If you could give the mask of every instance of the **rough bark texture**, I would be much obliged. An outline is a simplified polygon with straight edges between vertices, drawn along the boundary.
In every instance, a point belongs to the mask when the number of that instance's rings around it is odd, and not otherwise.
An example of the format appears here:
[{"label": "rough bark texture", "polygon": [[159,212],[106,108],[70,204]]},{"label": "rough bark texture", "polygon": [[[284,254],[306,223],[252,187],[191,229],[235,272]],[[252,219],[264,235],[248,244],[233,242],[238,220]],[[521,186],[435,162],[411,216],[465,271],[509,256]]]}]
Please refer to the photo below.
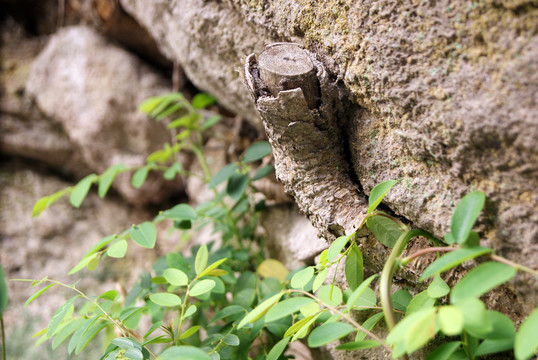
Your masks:
[{"label": "rough bark texture", "polygon": [[351,233],[356,230],[365,213],[367,202],[349,176],[349,167],[344,157],[344,144],[341,132],[337,122],[337,117],[341,112],[340,99],[322,64],[314,59],[313,55],[296,45],[288,44],[275,44],[261,55],[259,65],[251,55],[247,58],[245,74],[248,84],[254,84],[250,91],[254,97],[270,142],[272,144],[277,178],[283,183],[287,192],[293,195],[299,206],[300,210],[306,214],[319,230],[321,236],[329,240],[337,236]]}]

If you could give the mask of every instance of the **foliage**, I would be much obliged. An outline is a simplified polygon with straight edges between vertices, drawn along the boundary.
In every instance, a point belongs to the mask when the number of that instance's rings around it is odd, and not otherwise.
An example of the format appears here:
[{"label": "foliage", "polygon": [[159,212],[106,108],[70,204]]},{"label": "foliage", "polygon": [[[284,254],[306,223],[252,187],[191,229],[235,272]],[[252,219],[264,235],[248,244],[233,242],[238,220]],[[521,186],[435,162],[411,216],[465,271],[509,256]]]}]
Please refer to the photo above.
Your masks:
[{"label": "foliage", "polygon": [[[28,299],[27,305],[53,287],[65,287],[76,293],[56,311],[47,328],[39,333],[38,344],[51,339],[53,349],[69,338],[68,353],[79,354],[99,332],[104,332],[107,347],[101,359],[266,359],[273,360],[282,359],[289,344],[302,339],[311,347],[319,347],[340,339],[337,349],[346,351],[382,346],[395,358],[410,354],[437,338],[442,344],[429,354],[428,359],[469,359],[514,349],[516,359],[529,359],[538,347],[535,335],[538,324],[538,314],[536,310],[526,319],[517,333],[511,320],[501,313],[487,309],[479,297],[513,278],[518,271],[536,272],[497,256],[492,249],[478,246],[479,236],[472,229],[486,201],[483,193],[473,192],[465,196],[457,206],[452,217],[450,231],[444,238],[446,246],[425,231],[411,228],[395,217],[376,209],[397,181],[387,181],[372,188],[367,213],[356,232],[338,238],[320,254],[318,264],[289,272],[279,261],[263,257],[263,240],[255,231],[263,202],[255,201],[252,183],[270,173],[272,168],[264,167],[252,172],[252,164],[271,153],[268,142],[254,143],[244,154],[240,161],[225,166],[215,174],[210,173],[203,151],[203,133],[220,120],[218,116],[205,117],[200,110],[215,101],[209,95],[199,94],[190,103],[180,94],[169,94],[145,100],[140,109],[158,121],[170,119],[167,126],[175,133],[174,142],[148,156],[144,166],[131,168],[121,165],[113,166],[100,175],[91,174],[74,186],[38,200],[32,214],[37,216],[62,196],[68,195],[72,206],[79,207],[94,184],[98,187],[98,196],[104,197],[118,173],[133,172],[132,185],[137,188],[143,184],[150,171],[162,171],[164,178],[170,180],[178,176],[198,176],[213,192],[214,198],[195,209],[184,203],[160,212],[153,220],[133,226],[118,234],[105,237],[91,248],[69,274],[74,274],[85,268],[93,271],[105,257],[123,258],[132,244],[152,249],[158,240],[156,224],[167,221],[176,231],[190,231],[211,224],[222,240],[221,245],[209,244],[195,247],[191,256],[174,251],[157,260],[152,269],[145,272],[125,297],[113,289],[96,296],[88,296],[76,287],[46,278],[32,282],[32,286],[44,286]],[[394,274],[415,259],[434,251],[439,258],[425,270],[420,281],[432,280],[425,290],[414,295],[404,289],[391,294]],[[392,249],[381,274],[375,274],[365,279],[361,246],[356,233],[366,225],[382,244]],[[467,273],[452,289],[443,279],[441,274],[477,257],[490,258]],[[194,153],[204,173],[195,175],[183,169],[177,157],[181,150]],[[436,245],[403,257],[402,253],[410,239],[416,236],[426,236]],[[386,339],[376,334],[376,327],[383,317],[390,331]],[[335,283],[336,271],[344,266],[346,284]],[[356,312],[364,312],[366,320],[359,324],[354,316]],[[151,320],[151,327],[145,328],[139,320],[144,316]]]}]

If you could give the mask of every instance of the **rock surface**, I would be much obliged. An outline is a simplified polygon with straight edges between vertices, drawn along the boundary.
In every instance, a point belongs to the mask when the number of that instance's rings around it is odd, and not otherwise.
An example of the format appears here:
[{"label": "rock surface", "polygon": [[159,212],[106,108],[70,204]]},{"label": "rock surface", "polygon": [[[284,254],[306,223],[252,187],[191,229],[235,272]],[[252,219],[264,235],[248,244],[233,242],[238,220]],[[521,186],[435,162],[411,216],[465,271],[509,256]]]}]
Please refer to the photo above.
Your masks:
[{"label": "rock surface", "polygon": [[[162,124],[155,122],[137,111],[138,105],[146,98],[169,91],[169,84],[136,58],[122,49],[111,44],[91,28],[83,27],[69,27],[56,33],[33,63],[26,86],[27,93],[36,103],[39,109],[48,117],[57,121],[73,145],[72,151],[79,152],[82,159],[93,172],[101,173],[114,164],[123,163],[127,166],[144,165],[146,156],[170,140],[170,136]],[[130,187],[130,176],[120,175],[113,186],[130,202],[139,204],[161,201],[172,192],[181,190],[177,183],[168,183],[158,176],[152,176],[140,191]]]},{"label": "rock surface", "polygon": [[[66,199],[61,200],[35,220],[30,217],[35,200],[70,185],[49,174],[37,172],[23,163],[11,163],[0,166],[0,243],[0,263],[10,279],[21,278],[41,279],[46,275],[51,279],[72,283],[81,275],[67,276],[67,272],[78,263],[86,251],[104,236],[120,232],[132,224],[141,222],[151,216],[147,212],[126,207],[121,199],[110,197],[105,200],[99,199],[95,193],[90,193],[80,209],[73,209]],[[133,274],[127,260],[118,267],[114,260],[108,259],[98,269],[97,273],[84,277],[81,288],[97,292],[116,288],[115,280],[121,279],[135,279],[139,274]],[[46,299],[32,303],[23,310],[35,317],[35,331],[44,326],[61,304],[72,295],[62,291],[51,291]],[[5,314],[5,321],[11,325],[19,324],[22,305],[36,290],[27,283],[9,281],[8,286],[10,303]],[[130,262],[136,261],[148,267],[152,266],[150,251],[129,250]]]},{"label": "rock surface", "polygon": [[[285,0],[271,3],[235,0],[216,2],[185,1],[177,3],[122,0],[124,8],[146,26],[166,55],[184,66],[187,74],[197,85],[214,93],[223,103],[244,116],[251,116],[251,105],[241,88],[239,76],[234,70],[241,67],[241,57],[252,52],[259,53],[263,44],[278,41],[298,42],[322,58],[325,65],[339,82],[349,109],[341,125],[346,134],[351,163],[358,183],[367,195],[375,184],[390,179],[400,179],[401,183],[386,197],[386,204],[397,214],[440,237],[448,230],[452,211],[461,197],[471,190],[483,190],[489,199],[478,228],[485,244],[491,245],[502,255],[536,268],[538,247],[538,194],[534,190],[538,185],[538,150],[535,140],[538,136],[538,111],[536,94],[538,45],[535,22],[538,9],[529,2],[509,3],[451,4],[445,1],[435,3],[407,1],[397,6],[388,1],[344,2],[339,3],[302,0]],[[535,304],[535,292],[528,301]]]}]

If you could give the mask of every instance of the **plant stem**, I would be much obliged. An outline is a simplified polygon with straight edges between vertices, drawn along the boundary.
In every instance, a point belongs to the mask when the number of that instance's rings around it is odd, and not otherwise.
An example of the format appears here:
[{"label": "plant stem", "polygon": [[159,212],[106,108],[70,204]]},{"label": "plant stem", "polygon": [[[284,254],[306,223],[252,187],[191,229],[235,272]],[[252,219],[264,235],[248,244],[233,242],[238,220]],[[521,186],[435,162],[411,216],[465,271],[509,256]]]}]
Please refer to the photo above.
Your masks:
[{"label": "plant stem", "polygon": [[6,350],[5,333],[4,324],[2,315],[0,315],[0,323],[1,331],[2,349],[2,360],[6,360]]},{"label": "plant stem", "polygon": [[405,232],[399,237],[386,262],[383,269],[380,282],[380,298],[386,323],[389,330],[392,330],[396,324],[392,305],[391,292],[393,276],[396,269],[399,265],[397,261],[399,256],[405,248],[408,242],[412,237],[421,235],[424,236],[431,235],[425,231],[420,229],[414,229]]},{"label": "plant stem", "polygon": [[532,269],[522,265],[509,260],[504,258],[497,255],[492,254],[490,258],[498,262],[503,263],[510,266],[515,268],[517,270],[527,272],[534,275],[534,276],[538,276],[538,271]]},{"label": "plant stem", "polygon": [[357,329],[365,333],[370,337],[375,340],[388,351],[392,354],[393,351],[391,347],[387,345],[384,341],[374,334],[359,324],[351,317],[347,314],[342,312],[336,308],[326,303],[312,294],[306,291],[302,290],[298,290],[294,289],[295,290],[285,290],[290,293],[295,292],[300,293],[309,297],[310,297],[330,310],[340,315],[348,321],[352,325]]},{"label": "plant stem", "polygon": [[182,304],[181,309],[179,322],[176,340],[174,342],[176,346],[179,345],[180,335],[186,309],[187,302],[191,286],[198,278],[196,277],[187,287],[186,293],[185,294],[185,298]]},{"label": "plant stem", "polygon": [[434,247],[430,248],[422,249],[402,259],[401,258],[400,264],[403,266],[407,265],[410,262],[416,258],[432,252],[448,252],[452,251],[457,250],[457,248],[449,247]]}]

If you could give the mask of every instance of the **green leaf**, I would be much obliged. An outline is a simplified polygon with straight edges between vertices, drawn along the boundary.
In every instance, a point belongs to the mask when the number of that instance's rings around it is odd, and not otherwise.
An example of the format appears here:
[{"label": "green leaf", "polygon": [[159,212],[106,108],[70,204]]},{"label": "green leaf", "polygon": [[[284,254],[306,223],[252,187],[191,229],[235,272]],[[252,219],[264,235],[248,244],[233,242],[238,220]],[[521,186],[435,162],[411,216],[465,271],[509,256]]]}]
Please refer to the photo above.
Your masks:
[{"label": "green leaf", "polygon": [[233,174],[229,179],[226,190],[227,194],[231,198],[236,201],[243,195],[248,184],[249,179],[248,175],[240,174]]},{"label": "green leaf", "polygon": [[398,223],[391,219],[384,216],[375,216],[367,219],[366,224],[368,228],[376,238],[379,241],[385,246],[389,248],[393,248],[396,243],[398,239],[403,233],[403,231]]},{"label": "green leaf", "polygon": [[343,294],[340,288],[333,284],[331,285],[323,285],[318,291],[317,295],[319,299],[330,305],[334,307],[339,306],[342,302],[343,298]]},{"label": "green leaf", "polygon": [[140,350],[142,349],[141,345],[132,339],[123,337],[112,339],[111,343],[123,349],[128,349],[132,348]]},{"label": "green leaf", "polygon": [[218,312],[214,315],[210,322],[210,324],[224,318],[232,317],[236,316],[240,314],[244,314],[246,311],[242,306],[236,305],[230,305]]},{"label": "green leaf", "polygon": [[165,110],[161,112],[158,116],[155,117],[155,120],[159,121],[175,113],[183,107],[183,104],[177,103],[170,106]]},{"label": "green leaf", "polygon": [[[7,303],[7,290],[5,282],[3,278],[3,272],[1,266],[0,267],[0,315],[1,315]],[[26,306],[32,302],[36,299],[46,291],[57,284],[53,283],[52,283],[41,289],[34,294],[25,302],[24,306]],[[4,297],[5,295],[5,299],[4,301]],[[5,300],[5,304],[4,303]]]},{"label": "green leaf", "polygon": [[128,246],[127,241],[123,239],[121,239],[108,248],[107,252],[106,252],[109,257],[116,258],[122,258],[125,256]]},{"label": "green leaf", "polygon": [[78,264],[69,271],[68,275],[71,275],[81,270],[87,266],[89,266],[89,264],[99,256],[97,255],[99,254],[95,253],[91,255],[82,259]]},{"label": "green leaf", "polygon": [[160,292],[162,293],[155,293],[150,295],[149,297],[151,301],[158,305],[162,306],[171,307],[181,305],[181,298],[177,295],[169,293],[164,293]]},{"label": "green leaf", "polygon": [[118,164],[110,167],[102,174],[99,181],[98,190],[98,194],[100,198],[104,198],[115,178],[119,171],[123,170],[126,166],[123,164]]},{"label": "green leaf", "polygon": [[130,235],[133,241],[139,245],[146,248],[152,248],[155,246],[157,233],[155,226],[152,222],[145,222],[137,226],[136,226],[131,230]]},{"label": "green leaf", "polygon": [[191,304],[185,311],[185,315],[183,315],[184,320],[185,319],[192,315],[198,311],[198,309],[195,304]]},{"label": "green leaf", "polygon": [[336,239],[330,246],[328,249],[327,258],[329,262],[333,261],[340,253],[340,252],[354,234],[355,233],[345,236],[341,236]]},{"label": "green leaf", "polygon": [[358,350],[371,348],[375,347],[380,346],[380,343],[374,340],[366,340],[362,341],[358,341],[345,343],[337,346],[336,349],[339,350]]},{"label": "green leaf", "polygon": [[48,326],[47,331],[47,336],[52,336],[58,327],[62,322],[70,310],[70,309],[74,302],[79,296],[77,295],[71,298],[64,303],[55,313],[51,319]]},{"label": "green leaf", "polygon": [[[486,314],[488,321],[491,325],[490,330],[484,327],[476,328],[469,332],[474,336],[478,338],[489,339],[493,340],[508,339],[514,339],[515,335],[515,328],[513,323],[511,319],[504,315],[499,312],[490,310],[486,310]],[[465,329],[468,330],[467,326]]]},{"label": "green leaf", "polygon": [[192,106],[196,109],[202,109],[216,102],[216,99],[212,96],[208,94],[204,93],[198,93],[193,97],[192,102]]},{"label": "green leaf", "polygon": [[261,141],[251,145],[246,151],[243,158],[243,162],[253,162],[259,160],[268,155],[271,154],[272,149],[270,144],[266,141]]},{"label": "green leaf", "polygon": [[306,284],[313,278],[314,274],[314,267],[313,269],[312,265],[301,270],[294,275],[291,280],[290,286],[295,289],[303,289]]},{"label": "green leaf", "polygon": [[456,303],[468,297],[479,297],[494,288],[508,281],[515,276],[516,270],[512,267],[502,263],[496,262],[486,262],[473,269],[460,280],[454,287],[451,293],[450,299],[451,303]]},{"label": "green leaf", "polygon": [[195,325],[197,326],[193,326],[188,329],[183,333],[181,334],[180,339],[185,339],[191,336],[197,332],[199,332],[198,331],[200,327],[199,325]]},{"label": "green leaf", "polygon": [[377,185],[371,190],[369,198],[369,206],[366,212],[369,214],[374,211],[377,207],[382,201],[388,192],[393,186],[397,184],[397,180],[391,180],[383,182]]},{"label": "green leaf", "polygon": [[332,322],[330,323],[326,323],[318,327],[312,331],[308,339],[308,345],[313,348],[322,346],[328,344],[345,336],[352,332],[355,329],[351,325],[347,323],[337,322]]},{"label": "green leaf", "polygon": [[104,322],[95,322],[89,327],[85,333],[83,333],[78,342],[76,347],[75,354],[79,354],[87,345],[101,330],[105,328],[108,324]]},{"label": "green leaf", "polygon": [[345,274],[348,285],[351,290],[354,290],[362,283],[364,274],[363,262],[363,258],[362,253],[356,244],[353,244],[349,250],[345,262]]},{"label": "green leaf", "polygon": [[298,311],[309,304],[315,302],[315,300],[311,298],[303,297],[293,297],[282,301],[277,304],[268,311],[265,316],[265,323],[275,321],[282,318],[294,313]]},{"label": "green leaf", "polygon": [[43,211],[49,207],[55,202],[61,198],[68,190],[69,189],[63,189],[51,195],[42,198],[37,201],[33,208],[32,215],[32,217],[36,217],[40,215]]},{"label": "green leaf", "polygon": [[451,219],[451,233],[453,238],[457,244],[463,244],[467,239],[485,203],[485,194],[479,191],[474,191],[463,197],[458,204],[455,209]]},{"label": "green leaf", "polygon": [[151,168],[148,164],[147,166],[142,167],[135,172],[132,177],[131,182],[132,186],[136,189],[139,189],[143,184],[144,183]]},{"label": "green leaf", "polygon": [[367,287],[364,292],[358,299],[355,303],[354,305],[356,309],[360,310],[362,308],[375,307],[377,304],[377,298],[375,293],[372,289]]},{"label": "green leaf", "polygon": [[346,310],[350,310],[368,287],[371,283],[377,276],[377,274],[374,274],[368,278],[357,287],[349,297],[346,304]]},{"label": "green leaf", "polygon": [[[512,349],[514,346],[514,339],[508,339],[492,340],[486,339],[479,345],[476,351],[475,356],[482,356],[495,353],[502,352]],[[535,354],[533,353],[531,356]]]},{"label": "green leaf", "polygon": [[274,167],[271,165],[267,165],[258,169],[252,178],[252,181],[255,181],[263,178],[269,175],[274,172]]},{"label": "green leaf", "polygon": [[[362,327],[369,331],[371,331],[376,324],[378,323],[381,318],[383,318],[383,313],[381,312],[374,315],[373,315],[365,321],[362,325]],[[367,335],[366,333],[361,331],[357,331],[357,333],[355,339],[356,342],[362,341],[366,336]]]},{"label": "green leaf", "polygon": [[206,245],[202,245],[197,252],[195,260],[195,273],[198,275],[202,273],[205,269],[207,265],[208,257],[208,249]]},{"label": "green leaf", "polygon": [[190,206],[186,204],[179,204],[170,209],[163,212],[162,214],[166,219],[177,220],[192,220],[196,219],[196,213],[194,209]]},{"label": "green leaf", "polygon": [[483,332],[487,333],[493,331],[493,326],[490,320],[485,306],[483,302],[478,299],[474,298],[469,298],[454,305],[462,312],[464,320],[464,329],[472,335],[475,336],[480,336]]},{"label": "green leaf", "polygon": [[164,269],[163,275],[167,282],[175,286],[184,286],[188,284],[188,276],[182,271],[178,269],[174,268],[169,268],[165,270]]},{"label": "green leaf", "polygon": [[127,321],[132,318],[136,315],[148,309],[147,305],[142,307],[132,307],[124,309],[122,311],[120,315],[120,321],[124,322]]},{"label": "green leaf", "polygon": [[290,339],[290,337],[289,336],[282,339],[277,343],[275,344],[268,354],[266,360],[278,360],[286,348],[289,343]]},{"label": "green leaf", "polygon": [[142,112],[148,114],[158,105],[163,101],[163,97],[162,96],[158,96],[156,97],[152,97],[145,100],[140,104],[138,109]]},{"label": "green leaf", "polygon": [[239,168],[237,164],[233,163],[232,164],[228,164],[222,168],[219,172],[212,177],[209,183],[209,187],[212,189],[216,187],[218,185],[226,181],[239,170]]},{"label": "green leaf", "polygon": [[287,269],[280,261],[273,259],[266,259],[258,265],[257,272],[259,275],[265,278],[269,277],[273,277],[277,279],[282,282],[286,280],[286,276],[290,273]]},{"label": "green leaf", "polygon": [[392,295],[392,299],[393,307],[398,310],[405,312],[407,309],[407,307],[412,299],[412,295],[406,290],[398,290]]},{"label": "green leaf", "polygon": [[211,358],[202,350],[196,347],[190,346],[176,346],[167,349],[157,357],[157,360],[211,360]]},{"label": "green leaf", "polygon": [[190,296],[199,296],[208,292],[215,287],[215,281],[210,279],[205,279],[195,283],[194,285],[191,289],[189,293]]},{"label": "green leaf", "polygon": [[222,118],[219,114],[211,116],[205,120],[201,126],[201,131],[204,131],[210,128],[219,122],[220,122],[221,118]]},{"label": "green leaf", "polygon": [[182,168],[182,164],[179,162],[174,162],[163,174],[163,178],[166,180],[173,180],[180,171],[181,173]]},{"label": "green leaf", "polygon": [[477,257],[483,255],[494,252],[493,250],[485,247],[477,247],[473,248],[463,248],[449,253],[439,258],[426,269],[420,278],[421,282],[435,274],[441,273],[450,269],[466,261]]},{"label": "green leaf", "polygon": [[93,182],[97,179],[97,174],[90,174],[78,182],[78,183],[73,189],[70,194],[70,202],[73,207],[79,208],[89,191]]},{"label": "green leaf", "polygon": [[70,340],[68,344],[68,353],[70,354],[75,350],[81,339],[81,338],[95,322],[99,319],[101,315],[98,315],[91,318],[85,320],[83,324],[77,328]]},{"label": "green leaf", "polygon": [[[7,285],[5,279],[5,274],[1,265],[0,266],[0,317],[6,308],[8,303],[8,292]],[[39,291],[34,295],[27,300],[24,306],[25,306],[31,302],[49,288],[52,287],[53,284],[52,284]]]},{"label": "green leaf", "polygon": [[83,317],[78,319],[74,319],[70,320],[63,325],[56,333],[53,340],[52,345],[52,350],[56,349],[59,345],[86,321]]},{"label": "green leaf", "polygon": [[105,292],[98,297],[98,299],[102,299],[114,301],[118,294],[119,293],[115,290],[110,290]]},{"label": "green leaf", "polygon": [[430,353],[426,359],[427,360],[449,360],[452,354],[461,346],[461,342],[457,341],[447,343],[440,346],[435,350],[431,353]]},{"label": "green leaf", "polygon": [[432,298],[440,298],[446,295],[450,292],[450,288],[442,279],[439,274],[435,274],[433,281],[430,284],[427,289],[428,295]]},{"label": "green leaf", "polygon": [[401,320],[392,330],[387,338],[387,342],[394,345],[403,342],[404,352],[410,353],[425,345],[430,339],[434,337],[436,332],[435,325],[435,316],[436,308],[430,307],[415,312]]},{"label": "green leaf", "polygon": [[101,239],[99,242],[94,245],[91,249],[87,251],[83,258],[84,259],[97,252],[103,248],[111,242],[117,238],[117,236],[116,235],[112,235]]},{"label": "green leaf", "polygon": [[164,111],[174,102],[174,98],[168,95],[165,95],[161,97],[161,102],[158,103],[152,110],[149,115],[153,118],[158,118],[159,114],[160,114]]},{"label": "green leaf", "polygon": [[228,345],[233,346],[239,346],[240,342],[240,338],[233,334],[226,334],[222,339],[223,342]]},{"label": "green leaf", "polygon": [[427,308],[433,307],[435,304],[435,299],[430,297],[427,291],[428,290],[424,291],[423,291],[415,296],[411,301],[407,307],[406,313],[406,317],[407,316],[422,309]]},{"label": "green leaf", "polygon": [[528,359],[533,356],[538,348],[538,309],[534,309],[530,315],[523,322],[520,326],[517,334],[515,338],[514,351],[515,355],[518,360]]},{"label": "green leaf", "polygon": [[45,196],[37,201],[34,206],[32,212],[32,217],[38,217],[44,210],[48,208],[49,204],[50,198],[49,196]]},{"label": "green leaf", "polygon": [[324,268],[326,269],[321,270],[316,276],[314,280],[313,285],[312,291],[314,292],[318,290],[321,286],[327,277],[329,268]]},{"label": "green leaf", "polygon": [[204,276],[210,275],[211,272],[223,263],[228,260],[227,258],[223,258],[214,262],[206,268],[205,269],[199,276],[200,278]]},{"label": "green leaf", "polygon": [[440,329],[445,335],[452,336],[460,334],[462,332],[464,324],[464,320],[463,315],[460,309],[454,306],[449,305],[439,307],[437,321]]},{"label": "green leaf", "polygon": [[243,318],[238,325],[236,329],[240,329],[247,324],[258,320],[266,314],[269,309],[277,303],[284,294],[285,293],[280,293],[275,295],[264,301],[260,304]]}]

